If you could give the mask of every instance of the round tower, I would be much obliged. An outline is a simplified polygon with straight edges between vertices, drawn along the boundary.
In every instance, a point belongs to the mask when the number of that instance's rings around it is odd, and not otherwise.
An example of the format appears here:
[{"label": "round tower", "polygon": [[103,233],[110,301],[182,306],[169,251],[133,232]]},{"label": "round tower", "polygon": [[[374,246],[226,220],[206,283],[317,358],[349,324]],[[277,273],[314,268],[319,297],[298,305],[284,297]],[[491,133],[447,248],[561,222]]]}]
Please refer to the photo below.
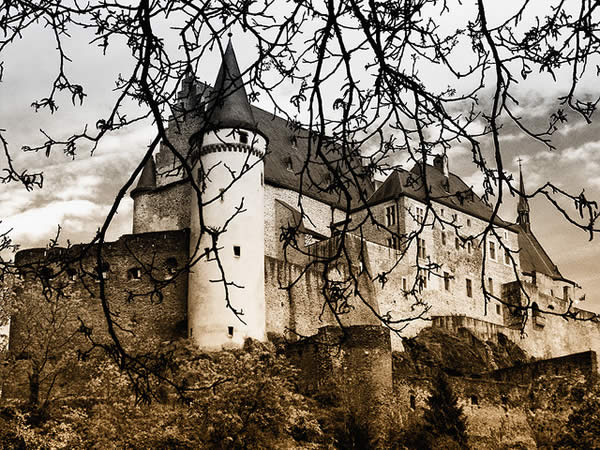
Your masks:
[{"label": "round tower", "polygon": [[[265,340],[264,251],[264,157],[268,141],[257,128],[247,97],[231,42],[229,42],[206,111],[206,121],[202,131],[191,137],[194,181],[201,191],[200,205],[196,192],[192,190],[191,213],[190,255],[195,255],[196,262],[191,268],[188,284],[188,334],[199,347],[206,349],[242,346],[246,337]],[[201,235],[200,219],[203,223],[205,232]]]}]

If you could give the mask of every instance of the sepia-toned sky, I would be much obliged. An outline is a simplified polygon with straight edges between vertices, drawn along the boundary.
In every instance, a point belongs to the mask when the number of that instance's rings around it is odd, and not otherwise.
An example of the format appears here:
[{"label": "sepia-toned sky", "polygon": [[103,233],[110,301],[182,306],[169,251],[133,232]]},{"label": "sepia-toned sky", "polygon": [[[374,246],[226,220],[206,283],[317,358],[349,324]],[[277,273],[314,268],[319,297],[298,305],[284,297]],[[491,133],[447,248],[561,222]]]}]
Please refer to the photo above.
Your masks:
[{"label": "sepia-toned sky", "polygon": [[[60,154],[52,154],[48,159],[42,154],[24,154],[18,151],[21,146],[44,143],[40,128],[55,136],[64,138],[88,125],[92,129],[97,120],[108,113],[115,95],[112,91],[114,80],[119,72],[126,72],[131,62],[125,50],[110,49],[104,58],[99,49],[89,46],[85,37],[74,35],[67,50],[74,58],[68,69],[75,79],[85,83],[88,96],[83,106],[73,106],[69,97],[62,98],[60,109],[53,116],[44,110],[35,114],[30,106],[32,101],[46,95],[57,66],[53,44],[46,31],[39,28],[25,35],[23,39],[0,55],[0,60],[4,62],[4,77],[0,85],[0,125],[13,150],[17,167],[31,171],[43,170],[45,174],[44,189],[28,192],[16,183],[0,186],[0,230],[12,229],[11,237],[24,248],[35,246],[45,246],[55,234],[59,223],[63,228],[61,243],[77,243],[90,239],[101,225],[117,192],[142,157],[152,136],[151,123],[144,123],[107,137],[92,157],[84,147],[75,161]],[[567,111],[569,122],[560,128],[553,140],[556,150],[550,150],[506,124],[501,141],[507,168],[517,177],[518,171],[517,158],[522,158],[526,189],[530,192],[548,180],[576,195],[584,188],[587,198],[600,200],[600,124],[586,124],[572,113]],[[586,301],[581,307],[600,312],[600,276],[598,272],[600,256],[600,235],[590,242],[588,234],[569,225],[543,197],[530,200],[532,229],[564,276],[578,282],[587,293]],[[559,107],[556,98],[565,86],[544,82],[522,86],[526,93],[520,107],[521,114],[531,125],[544,127],[548,114]],[[450,169],[479,191],[481,180],[467,149],[457,147],[450,150]],[[110,230],[109,236],[112,240],[131,232],[132,200],[127,196]],[[245,48],[244,36],[233,36],[242,68],[252,60],[252,49]],[[198,76],[202,81],[213,82],[218,66],[218,58],[214,55],[213,63],[206,65]],[[509,197],[502,206],[502,217],[512,222],[516,216],[516,200]],[[570,213],[575,214],[574,204],[564,204]],[[4,168],[5,160],[0,158],[0,168]]]}]

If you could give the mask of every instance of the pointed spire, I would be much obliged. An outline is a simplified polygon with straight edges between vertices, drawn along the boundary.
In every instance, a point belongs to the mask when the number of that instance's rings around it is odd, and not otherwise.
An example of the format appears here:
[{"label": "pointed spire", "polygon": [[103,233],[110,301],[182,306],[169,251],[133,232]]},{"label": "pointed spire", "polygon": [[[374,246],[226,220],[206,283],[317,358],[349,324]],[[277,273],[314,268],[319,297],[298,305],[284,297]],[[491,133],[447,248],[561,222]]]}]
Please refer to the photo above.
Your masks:
[{"label": "pointed spire", "polygon": [[150,157],[144,166],[136,187],[131,193],[131,197],[141,192],[151,190],[156,187],[156,169],[154,159],[153,157]]},{"label": "pointed spire", "polygon": [[211,100],[207,108],[207,113],[209,121],[208,129],[225,128],[240,128],[252,130],[256,129],[256,123],[247,96],[231,40],[231,34],[228,34],[230,38],[214,86],[211,96]]},{"label": "pointed spire", "polygon": [[520,185],[519,189],[521,194],[519,198],[518,206],[517,210],[518,212],[518,216],[517,223],[521,225],[528,232],[530,227],[529,212],[530,210],[527,198],[525,196],[525,192],[524,183],[521,164],[521,159],[519,158]]}]

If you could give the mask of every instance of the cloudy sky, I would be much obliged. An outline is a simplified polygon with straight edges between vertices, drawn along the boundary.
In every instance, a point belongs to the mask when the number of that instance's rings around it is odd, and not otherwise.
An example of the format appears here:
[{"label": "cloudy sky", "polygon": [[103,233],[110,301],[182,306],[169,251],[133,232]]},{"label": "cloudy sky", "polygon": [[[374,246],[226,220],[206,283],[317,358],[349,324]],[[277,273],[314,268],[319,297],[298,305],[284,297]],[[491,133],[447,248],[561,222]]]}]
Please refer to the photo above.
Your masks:
[{"label": "cloudy sky", "polygon": [[[84,146],[75,160],[56,153],[47,158],[42,154],[25,154],[18,152],[19,146],[43,143],[40,128],[55,136],[64,138],[88,124],[92,129],[97,119],[107,115],[115,95],[112,89],[115,77],[121,72],[126,73],[131,63],[126,50],[115,48],[102,58],[100,50],[88,45],[86,36],[74,34],[68,49],[75,62],[67,67],[74,78],[85,83],[88,95],[84,106],[73,106],[68,98],[63,98],[58,112],[52,115],[44,111],[35,114],[30,106],[32,101],[46,95],[57,65],[53,44],[46,30],[38,28],[25,35],[23,39],[0,55],[0,60],[4,61],[4,77],[0,87],[0,128],[13,149],[16,166],[31,171],[44,170],[45,178],[43,189],[29,192],[17,184],[1,185],[0,190],[0,226],[2,230],[12,229],[12,239],[23,247],[44,246],[54,235],[59,224],[64,228],[62,243],[68,238],[73,244],[90,239],[101,225],[119,188],[142,157],[152,136],[152,124],[143,123],[105,139],[92,157]],[[509,171],[518,174],[517,158],[522,158],[527,190],[531,191],[548,180],[577,194],[584,188],[588,198],[600,199],[600,127],[595,123],[588,125],[569,112],[569,122],[559,130],[553,141],[557,150],[551,151],[507,125],[502,138],[502,144]],[[565,276],[579,282],[587,293],[586,307],[600,312],[600,278],[597,267],[600,256],[600,236],[589,243],[589,235],[567,224],[542,198],[530,201],[533,231]],[[547,122],[547,114],[558,107],[555,97],[562,87],[544,82],[522,86],[528,91],[520,111],[531,124],[542,126]],[[470,155],[459,147],[450,151],[450,170],[460,175],[477,189],[480,177],[471,163]],[[126,197],[109,232],[111,240],[131,231],[132,200]],[[239,33],[234,38],[241,66],[249,65],[253,51],[244,47],[244,39]],[[212,82],[216,75],[218,58],[214,54],[198,76],[205,81]],[[504,219],[514,220],[516,216],[516,200],[508,199],[502,209]]]}]

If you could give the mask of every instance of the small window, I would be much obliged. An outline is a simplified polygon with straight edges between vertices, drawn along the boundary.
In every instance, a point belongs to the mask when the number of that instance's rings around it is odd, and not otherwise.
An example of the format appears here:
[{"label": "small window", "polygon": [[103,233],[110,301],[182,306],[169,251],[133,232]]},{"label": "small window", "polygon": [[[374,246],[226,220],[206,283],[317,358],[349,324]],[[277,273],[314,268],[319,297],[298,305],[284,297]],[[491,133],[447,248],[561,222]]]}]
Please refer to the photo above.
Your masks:
[{"label": "small window", "polygon": [[569,288],[568,286],[564,286],[563,289],[563,298],[565,301],[569,300]]},{"label": "small window", "polygon": [[389,226],[394,225],[396,222],[396,216],[395,205],[391,205],[386,208],[386,225]]},{"label": "small window", "polygon": [[230,338],[233,337],[234,333],[234,327],[232,326],[228,326],[228,335]]},{"label": "small window", "polygon": [[494,293],[494,285],[493,280],[490,276],[488,279],[488,291],[492,296]]},{"label": "small window", "polygon": [[[165,262],[165,265],[168,273],[172,275],[173,274],[177,273],[178,265],[177,259],[173,257],[169,257]],[[208,256],[209,251],[208,247],[207,249],[206,247],[205,252]]]},{"label": "small window", "polygon": [[224,188],[220,188],[219,191],[219,198],[222,203],[224,200],[224,194],[225,190]]},{"label": "small window", "polygon": [[95,270],[96,281],[99,281],[100,278],[107,280],[109,277],[109,272],[110,268],[108,263],[103,263],[100,268],[96,265]]},{"label": "small window", "polygon": [[387,246],[389,247],[397,250],[399,248],[398,245],[398,240],[396,236],[392,236],[392,237],[387,239]]},{"label": "small window", "polygon": [[466,296],[472,298],[473,295],[472,290],[472,280],[468,279],[466,279]]},{"label": "small window", "polygon": [[243,144],[248,144],[248,133],[239,131],[239,142]]},{"label": "small window", "polygon": [[76,281],[77,279],[77,270],[71,267],[70,267],[66,269],[66,273],[69,280],[70,281]]},{"label": "small window", "polygon": [[489,242],[489,251],[490,259],[495,261],[496,259],[496,249],[495,242]]},{"label": "small window", "polygon": [[426,258],[427,254],[426,249],[426,244],[424,239],[418,238],[417,244],[418,244],[417,250],[418,256],[418,257],[422,258]]},{"label": "small window", "polygon": [[414,410],[415,408],[416,410],[416,399],[414,395],[410,395],[410,408]]},{"label": "small window", "polygon": [[468,217],[466,223],[467,223],[467,227],[471,227],[471,221]]},{"label": "small window", "polygon": [[510,253],[508,249],[506,248],[505,247],[504,254],[504,262],[506,265],[510,265]]},{"label": "small window", "polygon": [[444,208],[440,209],[440,214],[443,218],[444,216],[444,209],[442,209]]},{"label": "small window", "polygon": [[128,280],[139,280],[141,277],[141,272],[140,268],[136,268],[138,267],[134,268],[131,268],[129,269],[127,274],[128,276]]},{"label": "small window", "polygon": [[265,173],[261,172],[261,186],[264,186],[264,174]]},{"label": "small window", "polygon": [[45,279],[43,280],[48,280],[53,277],[54,274],[52,269],[48,267],[43,267],[39,272],[40,278]]},{"label": "small window", "polygon": [[407,291],[407,280],[404,276],[402,279],[402,287],[403,291]]},{"label": "small window", "polygon": [[241,255],[241,247],[239,246],[233,246],[233,252],[235,257],[240,257]]},{"label": "small window", "polygon": [[472,248],[473,246],[471,241],[468,241],[467,244],[467,252],[468,254],[472,254]]},{"label": "small window", "polygon": [[424,209],[420,207],[416,207],[416,217],[417,223],[421,224],[424,220]]},{"label": "small window", "polygon": [[501,315],[501,308],[500,304],[496,304],[496,313],[497,315]]},{"label": "small window", "polygon": [[190,328],[189,332],[189,336],[192,337],[193,333],[193,328]]},{"label": "small window", "polygon": [[455,249],[458,250],[459,250],[461,246],[460,241],[458,237],[456,237],[455,240]]},{"label": "small window", "polygon": [[449,291],[450,289],[450,274],[446,272],[445,271],[443,275],[444,277],[444,287],[445,291]]},{"label": "small window", "polygon": [[420,275],[422,276],[419,276],[419,281],[420,289],[426,289],[427,287],[427,278],[428,277]]},{"label": "small window", "polygon": [[442,232],[441,235],[441,239],[442,245],[446,245],[446,232]]},{"label": "small window", "polygon": [[471,398],[471,404],[474,405],[478,405],[478,397],[476,395],[472,395]]}]

